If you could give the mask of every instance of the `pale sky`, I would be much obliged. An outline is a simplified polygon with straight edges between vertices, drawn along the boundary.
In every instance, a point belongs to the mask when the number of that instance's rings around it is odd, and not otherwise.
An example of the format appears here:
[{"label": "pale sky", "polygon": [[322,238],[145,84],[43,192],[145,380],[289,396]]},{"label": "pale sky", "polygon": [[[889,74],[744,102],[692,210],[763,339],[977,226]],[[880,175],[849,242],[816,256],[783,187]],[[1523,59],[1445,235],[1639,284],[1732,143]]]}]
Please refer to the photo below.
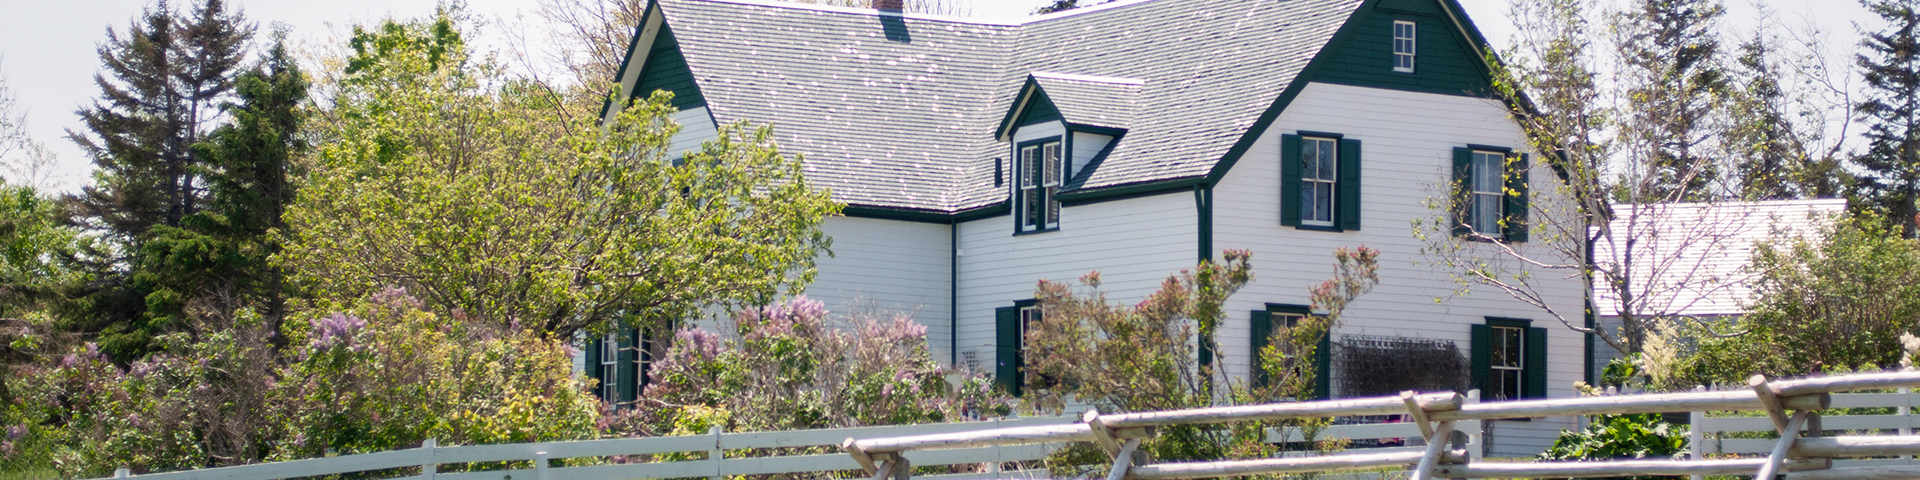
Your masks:
[{"label": "pale sky", "polygon": [[[61,163],[59,189],[70,190],[86,182],[91,171],[90,162],[66,137],[65,129],[82,129],[73,111],[90,103],[98,91],[91,79],[100,67],[95,49],[109,26],[124,31],[129,21],[154,2],[150,0],[0,0],[0,75],[6,75],[28,114],[30,134],[57,152]],[[290,25],[295,44],[326,42],[348,26],[389,17],[417,17],[431,14],[438,0],[230,0],[267,31],[273,21]],[[1843,0],[1775,0],[1767,3],[1780,23],[1799,25],[1811,20],[1829,33],[1828,45],[1844,52],[1857,42],[1853,21],[1877,28],[1871,15],[1855,2]],[[1504,47],[1512,28],[1506,18],[1507,0],[1461,0],[1468,14],[1496,46]],[[972,16],[997,19],[1016,19],[1049,0],[972,0]],[[535,0],[466,0],[468,12],[480,18],[512,18],[521,15],[532,16]],[[1755,8],[1746,0],[1728,0],[1728,26],[1740,31],[1755,25]],[[482,46],[499,45],[499,28],[483,30]],[[174,5],[188,5],[194,0],[174,0]]]}]

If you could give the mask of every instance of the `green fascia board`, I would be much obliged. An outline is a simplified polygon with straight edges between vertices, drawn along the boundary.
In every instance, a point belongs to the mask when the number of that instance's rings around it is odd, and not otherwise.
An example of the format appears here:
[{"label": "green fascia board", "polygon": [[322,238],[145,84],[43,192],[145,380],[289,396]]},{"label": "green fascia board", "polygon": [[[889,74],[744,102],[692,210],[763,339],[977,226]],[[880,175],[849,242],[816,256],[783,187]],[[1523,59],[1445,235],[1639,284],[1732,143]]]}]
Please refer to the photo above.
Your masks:
[{"label": "green fascia board", "polygon": [[[614,80],[617,82],[625,76],[646,27],[657,5],[658,0],[648,0],[642,15],[634,30],[621,63],[616,72]],[[611,109],[616,94],[630,99],[634,92],[609,92],[608,98],[603,102],[603,106],[599,114],[599,118],[604,118]]]},{"label": "green fascia board", "polygon": [[909,208],[865,206],[848,205],[843,210],[844,215],[852,217],[906,221],[913,222],[946,224],[952,222],[955,214],[936,210]]},{"label": "green fascia board", "polygon": [[1165,194],[1190,192],[1196,185],[1209,184],[1204,177],[1187,177],[1162,180],[1122,184],[1059,193],[1059,198],[1063,205],[1071,206]]},{"label": "green fascia board", "polygon": [[[1247,152],[1309,83],[1323,80],[1319,77],[1332,56],[1327,53],[1340,51],[1357,30],[1364,27],[1358,20],[1374,13],[1381,0],[1369,0],[1356,9],[1331,39],[1289,84],[1277,99],[1247,130],[1201,181],[1210,184],[1218,183]],[[1456,40],[1467,41],[1470,49],[1480,54],[1475,56],[1483,74],[1490,78],[1492,69],[1488,61],[1491,50],[1489,45],[1469,20],[1461,12],[1465,11],[1456,0],[1428,0],[1439,2],[1455,28],[1450,28]],[[1502,99],[1511,105],[1518,101],[1523,108],[1527,104],[1524,99]],[[1460,92],[1425,91],[1421,93],[1464,94]]]},{"label": "green fascia board", "polygon": [[1019,93],[1003,117],[999,127],[996,131],[996,140],[1007,141],[1014,127],[1014,123],[1018,120],[1034,92],[1038,92],[1038,84],[1034,77],[1029,74],[1020,88]]}]

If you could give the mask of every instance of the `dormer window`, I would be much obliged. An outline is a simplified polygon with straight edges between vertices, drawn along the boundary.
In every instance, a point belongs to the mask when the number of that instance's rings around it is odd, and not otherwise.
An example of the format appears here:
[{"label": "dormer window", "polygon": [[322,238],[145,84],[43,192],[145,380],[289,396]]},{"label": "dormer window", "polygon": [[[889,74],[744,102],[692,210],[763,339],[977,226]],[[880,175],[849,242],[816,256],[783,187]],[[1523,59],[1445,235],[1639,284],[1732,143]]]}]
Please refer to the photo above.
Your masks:
[{"label": "dormer window", "polygon": [[1395,21],[1393,25],[1393,56],[1394,60],[1393,71],[1403,73],[1413,73],[1415,64],[1416,36],[1416,23],[1409,21]]},{"label": "dormer window", "polygon": [[1017,150],[1015,211],[1018,218],[1018,231],[1023,232],[1045,231],[1058,228],[1060,205],[1056,197],[1064,176],[1062,145],[1060,136],[1020,143]]}]

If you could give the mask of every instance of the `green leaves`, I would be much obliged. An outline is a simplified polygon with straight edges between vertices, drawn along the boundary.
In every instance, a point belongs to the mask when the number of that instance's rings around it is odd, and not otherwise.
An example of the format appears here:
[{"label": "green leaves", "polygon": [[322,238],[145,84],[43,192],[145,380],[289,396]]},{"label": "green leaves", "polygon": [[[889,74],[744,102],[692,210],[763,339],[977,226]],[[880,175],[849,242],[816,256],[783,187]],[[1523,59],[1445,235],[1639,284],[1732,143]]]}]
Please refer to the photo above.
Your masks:
[{"label": "green leaves", "polygon": [[[1543,460],[1597,460],[1631,458],[1675,459],[1688,451],[1688,427],[1672,425],[1662,420],[1658,414],[1597,415],[1584,431],[1563,431],[1553,446],[1539,456]],[[1636,476],[1633,480],[1676,478],[1682,477]]]},{"label": "green leaves", "polygon": [[686,317],[702,306],[758,304],[811,281],[815,254],[829,246],[818,222],[840,210],[827,193],[805,182],[800,159],[779,154],[770,129],[727,124],[699,150],[682,155],[666,148],[680,128],[670,120],[669,95],[661,93],[625,108],[606,126],[568,118],[557,105],[502,78],[496,65],[468,61],[445,14],[433,21],[384,26],[356,47],[355,67],[338,95],[336,112],[323,127],[312,174],[286,219],[293,233],[281,261],[300,272],[298,283],[326,299],[350,298],[387,286],[404,286],[438,310],[462,312],[469,318],[502,326],[519,325],[559,337],[584,328],[599,329],[621,322],[650,323]]}]

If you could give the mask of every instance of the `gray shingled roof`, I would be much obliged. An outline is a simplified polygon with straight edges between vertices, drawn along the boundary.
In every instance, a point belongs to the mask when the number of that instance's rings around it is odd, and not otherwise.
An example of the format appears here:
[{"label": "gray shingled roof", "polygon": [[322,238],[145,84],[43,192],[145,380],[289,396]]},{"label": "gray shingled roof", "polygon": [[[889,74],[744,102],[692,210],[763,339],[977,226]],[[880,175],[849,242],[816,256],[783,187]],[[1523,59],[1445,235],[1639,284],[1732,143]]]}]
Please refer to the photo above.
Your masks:
[{"label": "gray shingled roof", "polygon": [[1069,123],[1092,126],[1122,129],[1130,128],[1137,106],[1140,90],[1144,80],[1062,74],[1051,72],[1032,72],[1032,78],[1060,112],[1062,117]]},{"label": "gray shingled roof", "polygon": [[[952,212],[1005,201],[1006,191],[993,186],[994,159],[1006,155],[994,131],[1032,71],[1138,79],[1128,133],[1082,188],[1095,188],[1206,175],[1315,56],[1361,2],[1357,0],[1131,0],[1008,24],[748,0],[658,0],[716,121],[771,122],[784,151],[806,155],[809,178],[832,189],[836,198],[854,205]],[[1101,88],[1042,80],[1051,97],[1057,87],[1072,103],[1053,96],[1064,115],[1113,115],[1125,103],[1117,98],[1093,104]]]}]

